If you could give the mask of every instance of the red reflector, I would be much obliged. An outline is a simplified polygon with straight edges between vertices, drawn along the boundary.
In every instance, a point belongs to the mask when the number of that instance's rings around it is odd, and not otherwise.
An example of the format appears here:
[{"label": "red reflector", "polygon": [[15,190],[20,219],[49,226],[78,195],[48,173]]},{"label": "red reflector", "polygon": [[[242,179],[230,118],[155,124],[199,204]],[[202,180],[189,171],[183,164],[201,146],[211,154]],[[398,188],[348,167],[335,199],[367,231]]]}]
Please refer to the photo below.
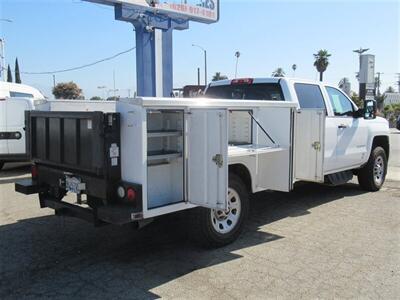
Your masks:
[{"label": "red reflector", "polygon": [[36,179],[38,176],[38,170],[36,165],[32,165],[31,168],[31,173],[32,179]]},{"label": "red reflector", "polygon": [[254,79],[250,78],[244,78],[242,79],[235,79],[231,81],[231,85],[238,85],[245,84],[249,84],[249,85],[253,83]]},{"label": "red reflector", "polygon": [[127,200],[132,201],[134,201],[136,197],[136,191],[132,188],[128,188],[127,191]]}]

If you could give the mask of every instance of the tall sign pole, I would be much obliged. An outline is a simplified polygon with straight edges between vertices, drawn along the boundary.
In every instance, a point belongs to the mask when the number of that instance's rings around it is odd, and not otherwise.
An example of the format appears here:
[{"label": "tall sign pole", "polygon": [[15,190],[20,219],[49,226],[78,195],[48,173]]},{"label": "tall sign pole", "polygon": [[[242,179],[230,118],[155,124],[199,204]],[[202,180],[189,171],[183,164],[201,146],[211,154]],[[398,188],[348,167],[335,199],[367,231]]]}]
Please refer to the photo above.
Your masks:
[{"label": "tall sign pole", "polygon": [[173,91],[173,30],[184,30],[189,28],[189,21],[196,21],[206,23],[213,23],[218,21],[219,17],[219,0],[208,0],[206,1],[194,0],[182,2],[181,0],[165,0],[161,1],[155,0],[83,0],[85,1],[92,2],[114,6],[115,16],[116,20],[129,22],[135,27],[136,41],[137,89],[137,95],[144,97],[170,97]]},{"label": "tall sign pole", "polygon": [[368,49],[370,48],[364,48],[360,47],[360,49],[353,50],[353,52],[358,54],[359,56],[359,70],[358,74],[359,88],[359,96],[361,100],[365,100],[365,87],[364,83],[361,82],[361,77],[362,69],[361,71],[362,65],[362,54],[370,50]]}]

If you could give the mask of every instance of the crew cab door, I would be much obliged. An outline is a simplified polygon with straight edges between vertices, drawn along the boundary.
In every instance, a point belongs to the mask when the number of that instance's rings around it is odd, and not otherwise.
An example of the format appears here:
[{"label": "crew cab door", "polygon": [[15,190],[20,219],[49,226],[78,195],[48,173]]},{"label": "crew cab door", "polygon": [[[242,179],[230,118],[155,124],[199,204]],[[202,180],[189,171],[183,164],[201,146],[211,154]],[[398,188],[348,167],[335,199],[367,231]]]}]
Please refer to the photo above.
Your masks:
[{"label": "crew cab door", "polygon": [[186,144],[187,172],[186,192],[187,202],[200,206],[215,209],[227,209],[228,177],[228,115],[227,110],[213,109],[192,109],[187,113]]}]

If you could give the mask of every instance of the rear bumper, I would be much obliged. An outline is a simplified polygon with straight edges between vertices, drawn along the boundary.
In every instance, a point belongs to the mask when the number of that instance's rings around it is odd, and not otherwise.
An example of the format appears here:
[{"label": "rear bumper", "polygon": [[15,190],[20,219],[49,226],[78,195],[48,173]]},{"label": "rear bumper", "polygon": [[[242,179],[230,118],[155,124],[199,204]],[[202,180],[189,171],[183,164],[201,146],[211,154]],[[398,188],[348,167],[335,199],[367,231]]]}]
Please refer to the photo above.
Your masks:
[{"label": "rear bumper", "polygon": [[[56,198],[42,194],[39,196],[40,200],[40,204],[41,208],[50,208],[55,210],[55,214],[59,216],[66,216],[78,218],[94,224],[96,226],[107,225],[105,224],[123,225],[128,224],[143,219],[143,215],[141,212],[137,213],[137,208],[122,204],[114,204],[106,205],[95,208],[88,208],[55,199]],[[18,181],[15,185],[15,190],[20,193],[27,195],[37,194],[41,192],[41,188],[35,182],[30,179]]]}]

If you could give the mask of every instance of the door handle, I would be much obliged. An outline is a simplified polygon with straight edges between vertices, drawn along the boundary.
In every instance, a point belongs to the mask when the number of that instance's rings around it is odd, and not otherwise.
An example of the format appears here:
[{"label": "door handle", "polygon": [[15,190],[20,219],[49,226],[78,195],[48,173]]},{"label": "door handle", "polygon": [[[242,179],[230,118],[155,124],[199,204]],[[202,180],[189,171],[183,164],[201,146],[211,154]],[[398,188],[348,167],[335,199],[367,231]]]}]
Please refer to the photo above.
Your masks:
[{"label": "door handle", "polygon": [[341,124],[337,127],[340,129],[344,129],[348,128],[348,125],[342,124]]}]

